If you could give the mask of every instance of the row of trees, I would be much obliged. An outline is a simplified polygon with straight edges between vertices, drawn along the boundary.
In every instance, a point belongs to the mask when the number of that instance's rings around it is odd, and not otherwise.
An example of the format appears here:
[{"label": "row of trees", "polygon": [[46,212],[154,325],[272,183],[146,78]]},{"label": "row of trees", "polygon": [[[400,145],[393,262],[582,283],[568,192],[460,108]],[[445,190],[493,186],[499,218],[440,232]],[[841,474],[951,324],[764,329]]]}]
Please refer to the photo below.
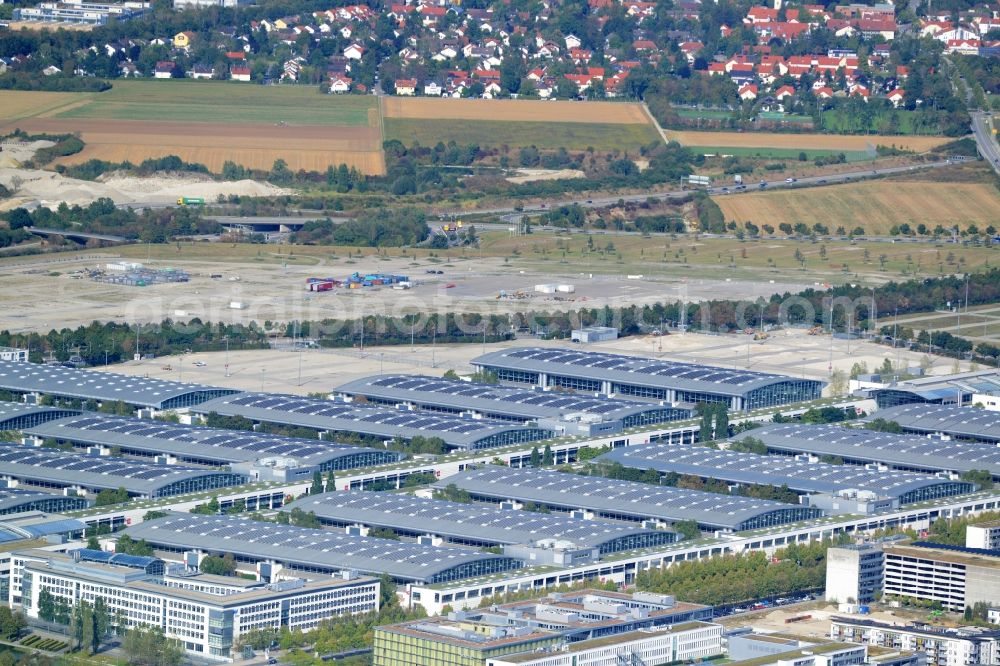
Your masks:
[{"label": "row of trees", "polygon": [[646,570],[636,575],[636,585],[639,589],[661,593],[668,593],[690,602],[715,605],[732,604],[819,588],[824,585],[826,551],[831,545],[850,542],[850,537],[843,535],[836,540],[792,545],[775,553],[773,559],[758,551],[679,563],[665,569]]}]

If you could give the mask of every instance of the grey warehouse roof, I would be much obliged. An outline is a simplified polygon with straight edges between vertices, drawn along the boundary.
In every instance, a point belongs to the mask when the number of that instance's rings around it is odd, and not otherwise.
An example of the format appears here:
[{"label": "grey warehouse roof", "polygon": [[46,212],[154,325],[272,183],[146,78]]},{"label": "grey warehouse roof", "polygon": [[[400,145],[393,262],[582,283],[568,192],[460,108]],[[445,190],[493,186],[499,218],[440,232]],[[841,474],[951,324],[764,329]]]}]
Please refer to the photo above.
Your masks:
[{"label": "grey warehouse roof", "polygon": [[439,437],[452,447],[472,449],[540,440],[552,436],[553,432],[548,430],[492,421],[469,419],[389,408],[366,407],[323,399],[314,399],[291,395],[252,393],[246,393],[217,399],[202,404],[191,410],[201,414],[214,413],[226,416],[242,416],[252,420],[313,428],[329,431],[355,432],[390,439],[397,437],[410,440],[413,436]]},{"label": "grey warehouse roof", "polygon": [[987,470],[995,477],[1000,477],[1000,447],[956,441],[943,441],[915,435],[904,435],[831,425],[775,424],[753,431],[753,437],[762,440],[769,449],[788,452],[839,456],[848,461],[877,462],[908,469],[932,471],[954,471]]},{"label": "grey warehouse roof", "polygon": [[547,372],[619,383],[725,394],[741,396],[752,390],[782,382],[799,380],[788,376],[665,360],[599,352],[547,348],[528,347],[506,349],[488,353],[471,360],[472,365],[486,367],[499,367],[540,372]]},{"label": "grey warehouse roof", "polygon": [[349,382],[336,389],[337,393],[393,402],[404,402],[473,411],[523,420],[560,419],[572,414],[587,414],[609,421],[637,414],[668,410],[670,420],[690,417],[690,410],[665,407],[640,401],[594,397],[557,391],[526,390],[418,375],[395,374],[366,377]]},{"label": "grey warehouse roof", "polygon": [[818,509],[762,500],[632,482],[535,469],[517,469],[488,465],[478,469],[467,470],[440,480],[434,487],[443,488],[453,484],[475,496],[523,502],[532,502],[570,509],[579,508],[638,519],[650,518],[673,522],[691,520],[712,528],[738,530],[747,529],[757,520],[773,514],[774,525],[823,515]]},{"label": "grey warehouse roof", "polygon": [[[856,466],[806,462],[779,456],[765,456],[752,453],[716,450],[699,446],[650,444],[623,447],[602,455],[596,460],[607,462],[617,462],[627,467],[717,479],[737,483],[781,486],[786,484],[790,489],[802,492],[839,494],[849,490],[869,491],[880,497],[900,498],[936,486],[947,486],[955,482],[928,475],[897,471],[875,472]],[[963,490],[957,487],[949,495],[974,490],[973,484],[957,484],[968,486]]]},{"label": "grey warehouse roof", "polygon": [[949,405],[925,404],[916,403],[894,406],[880,410],[871,416],[899,423],[904,430],[929,433],[942,433],[968,439],[992,442],[1000,442],[1000,412],[974,408]]},{"label": "grey warehouse roof", "polygon": [[119,458],[90,456],[64,452],[52,449],[12,445],[0,445],[0,475],[23,480],[27,483],[40,482],[61,487],[80,486],[88,488],[113,489],[123,487],[132,494],[151,496],[163,496],[174,494],[172,485],[199,479],[215,487],[235,486],[246,482],[246,476],[174,465],[161,465]]},{"label": "grey warehouse roof", "polygon": [[[26,434],[90,445],[115,446],[128,451],[136,451],[151,455],[168,454],[187,461],[215,465],[257,461],[267,458],[295,459],[299,466],[320,465],[337,461],[330,468],[339,469],[395,462],[403,458],[400,453],[323,441],[285,437],[245,431],[219,429],[89,413],[49,422],[26,430]],[[352,458],[358,461],[352,465]]]},{"label": "grey warehouse roof", "polygon": [[0,431],[11,430],[22,430],[28,427],[51,420],[79,414],[81,410],[76,410],[45,406],[0,401]]},{"label": "grey warehouse roof", "polygon": [[[294,568],[341,570],[352,570],[375,575],[385,573],[398,580],[428,582],[481,575],[480,568],[505,571],[524,566],[520,560],[466,549],[424,546],[420,544],[368,537],[355,536],[344,533],[255,521],[242,517],[172,514],[166,517],[144,522],[125,530],[132,538],[145,540],[155,547],[162,546],[172,549],[198,549],[215,553],[231,553],[238,558],[273,560]],[[468,569],[467,576],[460,575]]]},{"label": "grey warehouse roof", "polygon": [[0,389],[18,392],[48,394],[85,400],[110,401],[121,401],[130,404],[159,409],[166,409],[196,404],[215,397],[239,393],[238,390],[89,370],[74,369],[61,366],[16,362],[0,361]]},{"label": "grey warehouse roof", "polygon": [[[358,523],[370,526],[390,528],[412,534],[429,534],[493,544],[538,544],[542,542],[567,542],[576,547],[610,548],[612,552],[626,549],[631,537],[647,534],[662,535],[658,545],[673,542],[675,535],[671,532],[650,530],[604,521],[587,520],[554,514],[544,514],[416,497],[407,495],[363,491],[343,493],[336,492],[306,497],[287,505],[283,510],[299,508],[307,512],[314,512],[319,519],[343,525]],[[622,540],[626,545],[618,548],[615,540]]]},{"label": "grey warehouse roof", "polygon": [[58,495],[32,490],[17,488],[0,488],[0,515],[31,511],[58,512],[82,509],[88,507],[89,503],[84,497]]},{"label": "grey warehouse roof", "polygon": [[912,395],[916,401],[927,401],[932,402],[943,401],[948,402],[956,400],[961,394],[982,393],[988,394],[1000,392],[1000,372],[996,368],[948,375],[919,377],[895,383],[883,388],[875,389],[871,392],[877,397],[884,394],[905,393]]}]

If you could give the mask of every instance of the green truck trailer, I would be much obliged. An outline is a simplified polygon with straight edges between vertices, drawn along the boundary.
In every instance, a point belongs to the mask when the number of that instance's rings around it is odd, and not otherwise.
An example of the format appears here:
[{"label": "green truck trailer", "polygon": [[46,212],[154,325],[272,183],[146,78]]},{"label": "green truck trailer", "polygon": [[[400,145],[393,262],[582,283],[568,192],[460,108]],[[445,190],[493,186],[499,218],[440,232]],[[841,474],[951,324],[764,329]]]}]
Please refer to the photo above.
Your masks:
[{"label": "green truck trailer", "polygon": [[198,206],[205,205],[205,199],[198,197],[181,197],[177,199],[177,205],[182,206],[189,206],[193,205]]}]

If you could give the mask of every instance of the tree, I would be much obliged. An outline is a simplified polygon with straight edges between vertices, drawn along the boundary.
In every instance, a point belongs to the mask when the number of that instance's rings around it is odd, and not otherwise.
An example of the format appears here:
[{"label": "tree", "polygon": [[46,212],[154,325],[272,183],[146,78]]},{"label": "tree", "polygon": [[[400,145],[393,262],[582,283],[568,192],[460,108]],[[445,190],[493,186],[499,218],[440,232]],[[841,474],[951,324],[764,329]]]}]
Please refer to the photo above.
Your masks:
[{"label": "tree", "polygon": [[529,464],[530,467],[535,468],[539,467],[541,462],[541,456],[539,451],[537,445],[533,447],[530,455]]},{"label": "tree", "polygon": [[992,488],[994,484],[992,474],[987,470],[982,470],[974,469],[963,473],[961,479],[968,482],[974,483],[982,489],[987,490]]},{"label": "tree", "polygon": [[675,523],[673,526],[674,531],[679,535],[685,539],[693,539],[700,536],[700,530],[696,521],[692,520],[686,520]]},{"label": "tree", "polygon": [[137,626],[127,631],[122,646],[128,664],[136,666],[178,666],[184,662],[184,649],[178,640],[167,638],[159,627]]},{"label": "tree", "polygon": [[15,640],[27,625],[25,617],[22,613],[14,611],[6,606],[0,606],[0,637],[4,640]]},{"label": "tree", "polygon": [[128,492],[124,487],[120,487],[116,490],[106,489],[99,491],[95,498],[95,506],[106,506],[130,502],[130,497]]},{"label": "tree", "polygon": [[554,456],[551,445],[552,444],[546,443],[543,451],[542,458],[542,465],[546,466],[550,466],[554,464]]},{"label": "tree", "polygon": [[235,574],[236,568],[236,563],[232,554],[228,553],[222,557],[214,556],[208,556],[203,559],[199,565],[199,569],[202,573],[223,576],[231,576]]},{"label": "tree", "polygon": [[320,471],[316,470],[313,475],[312,485],[310,489],[310,494],[314,495],[323,493],[323,482],[322,475]]},{"label": "tree", "polygon": [[99,540],[96,535],[92,535],[87,538],[87,548],[93,550],[102,550]]},{"label": "tree", "polygon": [[56,606],[55,599],[47,587],[42,587],[39,592],[38,603],[38,614],[41,619],[47,622],[55,622]]},{"label": "tree", "polygon": [[336,480],[334,470],[329,470],[326,479],[325,492],[332,492],[336,490]]}]

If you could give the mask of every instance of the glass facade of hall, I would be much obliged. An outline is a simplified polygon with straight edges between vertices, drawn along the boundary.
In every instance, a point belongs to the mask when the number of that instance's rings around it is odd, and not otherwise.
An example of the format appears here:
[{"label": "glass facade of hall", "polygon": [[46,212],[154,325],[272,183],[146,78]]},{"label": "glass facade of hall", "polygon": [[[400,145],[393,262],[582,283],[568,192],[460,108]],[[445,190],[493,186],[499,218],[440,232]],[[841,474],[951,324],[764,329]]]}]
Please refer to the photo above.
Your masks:
[{"label": "glass facade of hall", "polygon": [[[929,399],[909,391],[894,389],[882,389],[874,392],[876,403],[879,409],[901,405],[920,403],[958,405],[967,405],[973,394],[960,392],[957,388],[946,395]],[[958,401],[961,394],[961,402]]]},{"label": "glass facade of hall", "polygon": [[974,484],[966,482],[951,482],[938,484],[922,488],[902,494],[899,499],[901,505],[920,502],[974,492]]},{"label": "glass facade of hall", "polygon": [[820,399],[822,391],[822,382],[812,380],[798,379],[778,382],[747,392],[744,398],[743,410],[747,411],[780,405]]},{"label": "glass facade of hall", "polygon": [[675,543],[677,535],[673,532],[665,531],[655,531],[629,535],[612,539],[599,545],[599,551],[601,555],[660,546]]},{"label": "glass facade of hall", "polygon": [[34,427],[53,420],[76,415],[76,411],[62,411],[46,410],[38,412],[31,412],[6,419],[3,420],[0,430],[17,431]]},{"label": "glass facade of hall", "polygon": [[582,391],[593,392],[600,392],[602,388],[602,383],[600,380],[558,375],[549,375],[548,380],[548,385],[558,387]]},{"label": "glass facade of hall", "polygon": [[820,517],[824,513],[820,510],[812,507],[781,509],[764,513],[754,517],[739,524],[737,531],[751,530],[781,525]]},{"label": "glass facade of hall", "polygon": [[638,385],[613,383],[612,390],[615,394],[624,395],[661,400],[667,399],[667,390],[660,388]]},{"label": "glass facade of hall", "polygon": [[623,417],[621,420],[623,428],[629,428],[690,418],[690,411],[683,409],[664,408],[655,410],[644,411],[639,413]]},{"label": "glass facade of hall", "polygon": [[500,381],[527,384],[538,384],[539,373],[500,368],[487,367],[483,369],[495,374]]},{"label": "glass facade of hall", "polygon": [[474,450],[492,448],[536,441],[553,437],[555,433],[551,430],[541,429],[532,429],[520,429],[500,432],[477,440],[472,443],[469,448]]},{"label": "glass facade of hall", "polygon": [[241,474],[219,473],[193,477],[170,483],[160,487],[151,493],[151,497],[165,497],[235,486],[247,483],[247,477]]},{"label": "glass facade of hall", "polygon": [[317,469],[322,472],[333,470],[344,470],[361,468],[393,463],[399,461],[399,456],[397,453],[388,451],[365,451],[339,456],[326,461],[318,465]]},{"label": "glass facade of hall", "polygon": [[63,512],[83,509],[87,507],[88,503],[86,499],[82,497],[60,496],[54,496],[50,498],[39,498],[27,500],[5,508],[0,508],[0,515],[32,511],[39,511],[47,513],[59,513]]},{"label": "glass facade of hall", "polygon": [[194,406],[213,399],[238,393],[239,391],[231,389],[220,389],[216,390],[203,390],[193,391],[167,400],[162,403],[161,409],[173,409]]}]

